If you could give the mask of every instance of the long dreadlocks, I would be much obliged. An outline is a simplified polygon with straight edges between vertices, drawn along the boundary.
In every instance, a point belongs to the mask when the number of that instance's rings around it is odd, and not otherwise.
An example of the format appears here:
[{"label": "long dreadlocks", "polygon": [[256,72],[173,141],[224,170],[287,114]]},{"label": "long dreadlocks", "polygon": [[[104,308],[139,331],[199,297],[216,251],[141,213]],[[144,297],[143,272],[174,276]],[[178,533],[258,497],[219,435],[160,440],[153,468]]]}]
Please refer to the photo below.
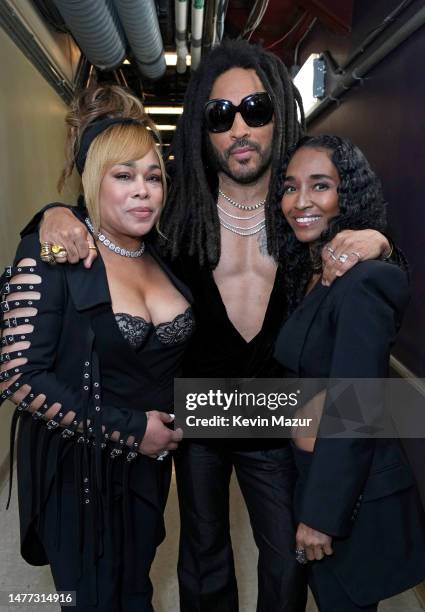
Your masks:
[{"label": "long dreadlocks", "polygon": [[[164,246],[174,258],[183,252],[197,257],[201,265],[206,264],[213,269],[217,265],[220,257],[220,227],[216,203],[217,199],[218,177],[209,166],[206,142],[208,135],[204,123],[204,105],[208,100],[214,83],[221,74],[232,68],[254,69],[274,104],[274,127],[271,164],[271,178],[265,208],[268,252],[277,259],[280,251],[280,242],[277,227],[280,210],[270,202],[276,193],[276,182],[282,167],[282,161],[288,148],[296,143],[301,136],[304,119],[301,98],[281,60],[258,45],[253,45],[244,40],[227,40],[210,52],[191,79],[185,96],[184,111],[178,124],[170,151],[174,158],[172,173],[172,183],[167,203],[161,221],[161,230],[167,239]],[[297,117],[297,105],[301,114],[301,126]]]}]

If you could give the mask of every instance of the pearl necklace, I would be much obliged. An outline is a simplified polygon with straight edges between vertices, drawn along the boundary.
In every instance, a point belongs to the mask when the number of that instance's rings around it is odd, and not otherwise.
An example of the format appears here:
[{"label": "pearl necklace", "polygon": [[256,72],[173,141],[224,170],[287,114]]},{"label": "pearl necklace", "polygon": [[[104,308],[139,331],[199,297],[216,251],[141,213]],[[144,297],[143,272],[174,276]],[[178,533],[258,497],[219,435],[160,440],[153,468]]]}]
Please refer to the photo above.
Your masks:
[{"label": "pearl necklace", "polygon": [[[138,258],[142,256],[145,250],[145,245],[143,240],[139,249],[135,251],[131,251],[120,247],[111,242],[105,235],[100,232],[96,232],[97,237],[99,241],[103,243],[105,247],[117,254],[129,258]],[[92,234],[95,234],[94,228],[89,218],[85,218],[85,222]]]},{"label": "pearl necklace", "polygon": [[256,210],[265,205],[266,199],[262,200],[256,204],[254,205],[247,205],[241,204],[237,202],[225,194],[219,189],[218,193],[219,193],[220,196],[226,200],[232,205],[239,209],[247,211],[251,211]]}]

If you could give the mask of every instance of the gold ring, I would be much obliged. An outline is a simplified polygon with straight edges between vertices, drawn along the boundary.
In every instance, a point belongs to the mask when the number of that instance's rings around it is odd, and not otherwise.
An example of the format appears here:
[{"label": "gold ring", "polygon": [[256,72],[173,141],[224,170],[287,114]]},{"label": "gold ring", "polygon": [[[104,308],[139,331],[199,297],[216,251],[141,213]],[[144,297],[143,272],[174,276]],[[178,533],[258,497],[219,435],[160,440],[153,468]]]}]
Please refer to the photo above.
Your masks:
[{"label": "gold ring", "polygon": [[51,244],[48,242],[43,242],[42,244],[41,242],[40,254],[40,258],[43,262],[48,263],[55,263],[55,260],[53,254],[52,255]]},{"label": "gold ring", "polygon": [[58,244],[52,244],[51,246],[51,250],[54,255],[58,255],[62,253],[66,253],[66,249],[62,246]]},{"label": "gold ring", "polygon": [[97,247],[95,246],[90,246],[89,244],[88,248],[89,250],[93,250],[97,251]]}]

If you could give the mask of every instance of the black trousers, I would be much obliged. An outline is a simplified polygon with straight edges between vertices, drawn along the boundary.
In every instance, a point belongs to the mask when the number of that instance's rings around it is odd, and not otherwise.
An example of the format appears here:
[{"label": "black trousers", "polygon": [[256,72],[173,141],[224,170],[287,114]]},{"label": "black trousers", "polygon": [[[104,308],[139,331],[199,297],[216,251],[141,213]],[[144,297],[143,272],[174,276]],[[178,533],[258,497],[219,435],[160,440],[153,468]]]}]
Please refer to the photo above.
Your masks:
[{"label": "black trousers", "polygon": [[[113,482],[110,500],[103,495],[99,501],[102,508],[98,507],[96,522],[102,518],[104,526],[101,536],[102,548],[100,556],[94,561],[90,541],[98,525],[94,524],[88,508],[83,508],[81,518],[84,524],[83,551],[79,545],[79,532],[77,516],[78,506],[75,483],[66,477],[60,488],[61,501],[59,522],[57,514],[57,489],[53,486],[43,509],[42,520],[37,532],[46,552],[57,591],[76,591],[77,606],[71,609],[80,612],[154,612],[151,602],[153,591],[149,573],[158,545],[164,534],[163,515],[154,505],[131,490],[128,493],[129,515],[124,512],[123,497],[124,493],[120,483]],[[169,481],[170,459],[166,459],[168,465],[159,466],[165,474],[159,473],[158,485],[164,487],[164,504]],[[125,543],[131,538],[131,552]],[[141,458],[147,465],[152,459]],[[152,469],[159,469],[153,464]]]},{"label": "black trousers", "polygon": [[181,530],[178,569],[181,612],[238,612],[238,598],[229,525],[229,485],[233,466],[247,507],[255,541],[259,550],[258,573],[258,595],[257,612],[300,612],[305,609],[306,595],[306,582],[303,570],[295,561],[294,552],[295,546],[292,507],[292,496],[295,478],[295,469],[289,444],[263,450],[236,450],[214,442],[184,442],[175,456],[175,460],[181,519]]}]

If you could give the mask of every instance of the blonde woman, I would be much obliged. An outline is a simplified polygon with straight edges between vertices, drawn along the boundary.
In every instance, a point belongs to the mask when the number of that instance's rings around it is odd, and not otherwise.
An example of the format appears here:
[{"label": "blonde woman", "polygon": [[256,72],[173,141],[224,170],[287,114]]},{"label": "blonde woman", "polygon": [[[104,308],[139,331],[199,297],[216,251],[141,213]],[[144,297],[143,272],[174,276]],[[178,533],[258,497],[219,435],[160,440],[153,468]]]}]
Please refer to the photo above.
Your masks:
[{"label": "blonde woman", "polygon": [[155,249],[155,227],[163,205],[166,187],[164,167],[154,136],[154,125],[149,121],[139,100],[116,86],[101,86],[83,92],[75,101],[68,117],[68,160],[60,183],[69,176],[75,165],[82,177],[83,195],[88,213],[86,221],[98,254],[90,270],[79,264],[48,265],[51,258],[61,261],[61,245],[39,244],[35,233],[22,239],[13,266],[7,269],[0,283],[2,298],[1,398],[20,402],[14,414],[12,437],[18,420],[18,478],[22,556],[33,565],[50,564],[57,591],[76,591],[76,611],[97,610],[112,612],[152,611],[149,571],[157,546],[164,537],[163,512],[168,492],[171,469],[169,451],[175,449],[183,433],[172,429],[173,379],[178,373],[182,356],[193,329],[190,291],[168,270]]}]

